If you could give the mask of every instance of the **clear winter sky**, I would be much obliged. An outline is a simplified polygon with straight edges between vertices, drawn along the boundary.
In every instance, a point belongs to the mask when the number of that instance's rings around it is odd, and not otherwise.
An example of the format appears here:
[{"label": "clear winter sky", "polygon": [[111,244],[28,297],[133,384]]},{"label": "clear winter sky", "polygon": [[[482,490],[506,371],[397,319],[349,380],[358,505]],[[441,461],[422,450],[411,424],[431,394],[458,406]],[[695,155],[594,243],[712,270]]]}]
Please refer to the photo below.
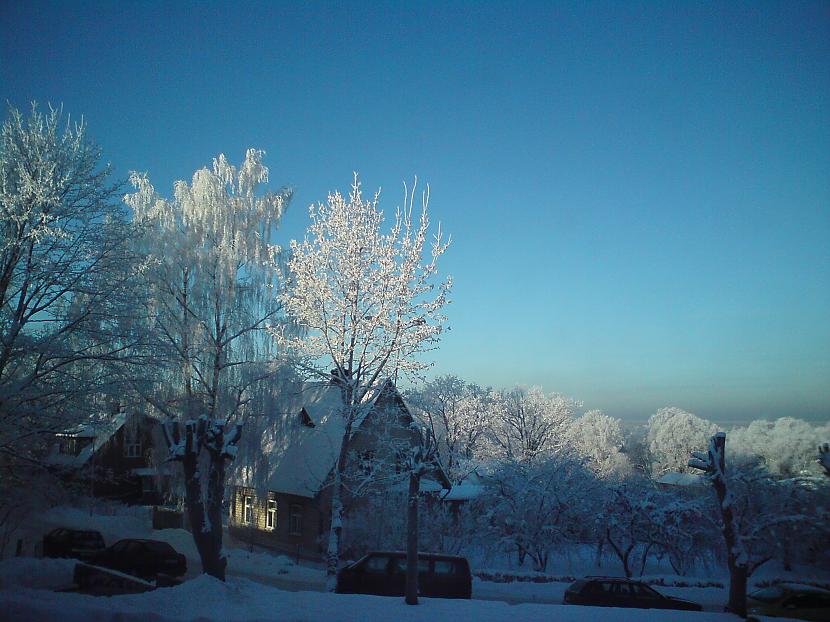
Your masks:
[{"label": "clear winter sky", "polygon": [[360,173],[368,192],[383,186],[382,204],[390,214],[402,199],[402,182],[415,176],[431,185],[431,215],[455,240],[442,267],[455,278],[449,331],[435,355],[435,371],[498,387],[520,383],[563,392],[614,415],[641,420],[663,405],[677,405],[719,422],[790,415],[822,421],[830,420],[830,2],[544,2],[261,3],[43,2],[1,0],[0,10],[0,98],[22,109],[31,101],[63,103],[65,111],[83,116],[121,178],[133,169],[145,171],[162,194],[221,151],[238,163],[249,146],[265,149],[273,185],[294,185],[296,197],[283,223],[282,241],[301,236],[308,222],[307,207],[334,189],[347,190],[353,170]]}]

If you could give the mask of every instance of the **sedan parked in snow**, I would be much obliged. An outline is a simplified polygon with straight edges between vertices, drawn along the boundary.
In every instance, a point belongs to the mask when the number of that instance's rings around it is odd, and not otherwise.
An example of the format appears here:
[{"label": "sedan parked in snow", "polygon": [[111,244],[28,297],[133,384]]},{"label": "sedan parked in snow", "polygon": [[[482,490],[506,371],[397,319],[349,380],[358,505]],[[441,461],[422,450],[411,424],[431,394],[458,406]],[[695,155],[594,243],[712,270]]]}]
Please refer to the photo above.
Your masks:
[{"label": "sedan parked in snow", "polygon": [[825,621],[830,620],[830,591],[808,585],[792,583],[782,583],[760,589],[747,596],[747,606],[748,614],[799,619],[813,621]]},{"label": "sedan parked in snow", "polygon": [[160,574],[169,575],[175,577],[185,574],[187,568],[185,555],[177,553],[170,544],[166,542],[146,539],[126,539],[119,541],[90,559],[90,563],[95,565],[113,569],[145,579],[154,579]]},{"label": "sedan parked in snow", "polygon": [[597,606],[664,609],[702,611],[702,606],[697,603],[663,595],[644,583],[630,579],[603,577],[587,577],[576,581],[565,590],[563,602],[569,604]]}]

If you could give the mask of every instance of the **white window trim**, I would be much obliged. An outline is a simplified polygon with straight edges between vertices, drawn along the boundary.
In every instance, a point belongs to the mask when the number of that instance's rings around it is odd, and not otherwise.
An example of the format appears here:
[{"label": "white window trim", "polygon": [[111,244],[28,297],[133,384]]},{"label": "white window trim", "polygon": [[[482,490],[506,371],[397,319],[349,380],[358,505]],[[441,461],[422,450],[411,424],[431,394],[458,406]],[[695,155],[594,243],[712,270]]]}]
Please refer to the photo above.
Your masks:
[{"label": "white window trim", "polygon": [[267,499],[266,524],[266,529],[270,531],[276,530],[277,522],[277,517],[278,505],[276,499]]},{"label": "white window trim", "polygon": [[[243,503],[243,515],[242,519],[245,524],[253,524],[253,497],[249,495],[245,495]],[[250,517],[248,516],[250,511]]]}]

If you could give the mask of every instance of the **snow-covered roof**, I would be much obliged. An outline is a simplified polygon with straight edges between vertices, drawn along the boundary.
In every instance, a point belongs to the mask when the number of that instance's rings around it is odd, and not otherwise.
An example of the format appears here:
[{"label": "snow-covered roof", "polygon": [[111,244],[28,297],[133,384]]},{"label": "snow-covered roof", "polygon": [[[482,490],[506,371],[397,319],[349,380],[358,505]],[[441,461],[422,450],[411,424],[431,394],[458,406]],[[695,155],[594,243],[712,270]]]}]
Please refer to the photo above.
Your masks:
[{"label": "snow-covered roof", "polygon": [[441,498],[446,501],[468,501],[476,498],[484,492],[484,486],[480,484],[468,483],[455,484],[450,491]]},{"label": "snow-covered roof", "polygon": [[59,444],[54,445],[47,459],[47,463],[56,466],[79,467],[84,465],[89,459],[93,453],[107,443],[118,430],[126,423],[128,415],[125,411],[111,416],[100,415],[91,417],[88,421],[68,429],[56,436],[64,438],[76,438],[93,439],[90,443],[81,449],[77,455],[66,454],[60,453]]},{"label": "snow-covered roof", "polygon": [[667,472],[660,477],[656,483],[669,486],[693,486],[702,484],[704,481],[703,476],[695,474],[676,472]]},{"label": "snow-covered roof", "polygon": [[[294,392],[284,396],[284,407],[287,412],[297,415],[304,409],[314,426],[297,425],[285,442],[285,446],[276,450],[272,455],[271,475],[266,484],[269,490],[306,497],[313,497],[324,483],[337,459],[345,429],[342,393],[340,387],[327,383],[306,383]],[[366,408],[361,410],[361,418],[354,423],[353,430],[357,430],[370,409]],[[367,401],[376,400],[380,392],[374,391]]]}]

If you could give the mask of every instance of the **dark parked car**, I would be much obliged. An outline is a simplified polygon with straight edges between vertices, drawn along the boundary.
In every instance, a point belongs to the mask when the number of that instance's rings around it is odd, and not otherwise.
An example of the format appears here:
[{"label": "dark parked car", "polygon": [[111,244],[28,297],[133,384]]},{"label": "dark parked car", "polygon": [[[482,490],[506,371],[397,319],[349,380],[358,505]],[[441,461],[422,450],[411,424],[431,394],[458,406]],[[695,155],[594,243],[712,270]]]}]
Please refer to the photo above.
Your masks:
[{"label": "dark parked car", "polygon": [[815,621],[825,621],[830,620],[830,591],[807,585],[791,583],[783,583],[770,586],[756,591],[749,595],[747,599],[747,606],[748,614],[757,615],[792,618]]},{"label": "dark parked car", "polygon": [[[370,552],[364,557],[341,570],[338,575],[336,592],[341,593],[353,593],[392,596],[404,596],[407,561],[405,552]],[[464,557],[456,556],[418,553],[419,595],[426,597],[459,598],[471,598],[472,578],[469,563]]]},{"label": "dark parked car", "polygon": [[160,574],[168,575],[176,577],[185,574],[187,568],[185,555],[177,553],[170,544],[166,542],[146,539],[126,539],[119,541],[90,559],[90,563],[95,565],[113,569],[145,579],[154,579]]},{"label": "dark parked car", "polygon": [[639,581],[621,578],[595,577],[589,577],[575,581],[565,592],[563,602],[569,604],[616,607],[647,608],[701,611],[703,606],[693,602],[662,595],[651,587]]},{"label": "dark parked car", "polygon": [[43,537],[43,557],[67,557],[88,560],[105,548],[105,542],[100,532],[92,530],[78,530],[66,528],[56,528]]}]

